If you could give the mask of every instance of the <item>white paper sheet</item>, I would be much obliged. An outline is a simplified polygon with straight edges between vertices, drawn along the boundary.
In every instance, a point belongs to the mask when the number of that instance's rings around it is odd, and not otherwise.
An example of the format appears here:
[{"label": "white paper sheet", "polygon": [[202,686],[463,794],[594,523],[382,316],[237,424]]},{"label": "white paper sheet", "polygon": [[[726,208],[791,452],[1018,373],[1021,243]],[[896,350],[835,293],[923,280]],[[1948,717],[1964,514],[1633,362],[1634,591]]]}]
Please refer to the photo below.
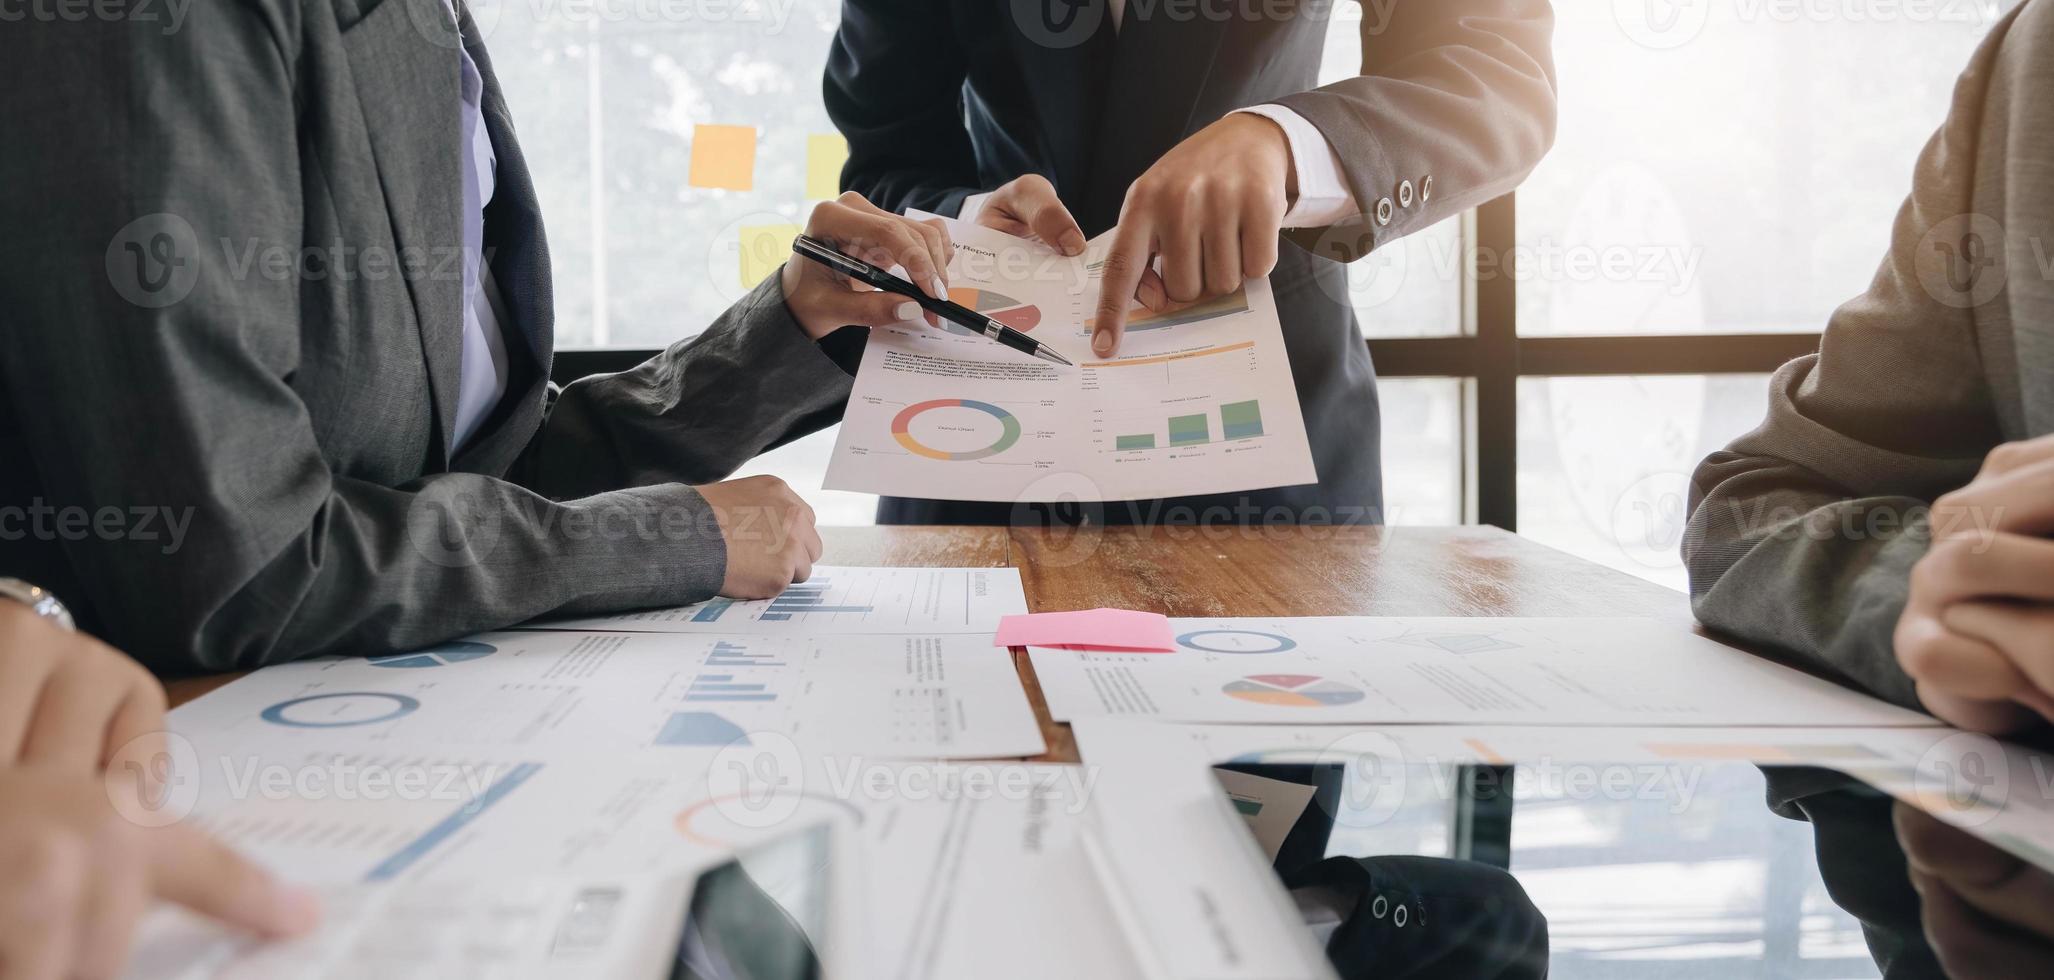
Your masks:
[{"label": "white paper sheet", "polygon": [[1120,654],[1032,648],[1030,657],[1056,720],[1111,714],[1168,721],[1287,723],[1519,723],[1563,725],[1931,726],[1934,720],[1687,632],[1669,623],[1651,619],[1326,617],[1290,619],[1173,619],[1181,650],[1168,654]]},{"label": "white paper sheet", "polygon": [[[863,971],[836,975],[915,979],[965,976],[1125,980],[1136,975],[1131,940],[1109,910],[1107,893],[1081,842],[1094,773],[1078,766],[794,758],[765,747],[590,754],[450,753],[394,750],[342,734],[329,734],[319,750],[237,748],[219,737],[200,737],[193,821],[289,880],[319,885],[331,897],[443,908],[452,889],[491,895],[494,908],[524,905],[538,882],[557,883],[543,900],[577,885],[632,887],[634,883],[676,881],[739,850],[823,821],[848,828],[842,873],[853,876],[856,904],[835,917],[861,926]],[[188,920],[146,936],[135,976],[168,976],[160,967],[216,961],[271,965],[274,976],[287,946],[257,952]],[[461,948],[509,944],[501,922],[447,918],[445,909],[434,922],[449,933],[405,938]],[[669,927],[614,943],[640,955],[674,940],[676,918]],[[301,944],[331,950],[351,940],[326,930]],[[260,790],[272,772],[293,773],[298,788]],[[531,916],[525,929],[553,932],[556,916]],[[661,978],[666,972],[607,969],[606,976]],[[350,918],[339,908],[328,924],[343,929]]]},{"label": "white paper sheet", "polygon": [[1332,968],[1198,746],[1178,734],[1177,727],[1102,718],[1101,725],[1123,725],[1136,731],[1134,737],[1099,738],[1089,767],[1099,775],[1092,797],[1090,844],[1115,903],[1149,966],[1147,975],[1189,980],[1276,980],[1333,977]]},{"label": "white paper sheet", "polygon": [[1096,302],[1099,264],[1110,240],[1104,235],[1076,258],[988,229],[946,219],[957,250],[949,271],[952,297],[1053,347],[1077,365],[1066,368],[1018,353],[960,328],[938,329],[922,323],[872,329],[824,485],[836,489],[926,498],[1005,501],[1118,500],[1246,490],[1315,482],[1317,478],[1268,281],[1259,277],[1231,296],[1154,318],[1137,306],[1117,354],[1104,360],[1091,353],[1087,323]]},{"label": "white paper sheet", "polygon": [[980,635],[729,636],[510,630],[485,634],[420,652],[373,658],[332,658],[268,667],[176,710],[172,729],[191,736],[226,736],[243,744],[320,745],[336,731],[397,746],[557,749],[616,751],[642,747],[715,748],[739,738],[788,740],[802,755],[831,753],[907,757],[1013,757],[1039,754],[1045,748],[1010,656]]},{"label": "white paper sheet", "polygon": [[[961,791],[931,799],[867,802],[864,837],[872,843],[871,923],[879,935],[875,976],[907,980],[948,980],[959,977],[1030,980],[1053,978],[1124,980],[1139,976],[1129,936],[1112,913],[1109,898],[1082,841],[1091,772],[1076,766],[969,767]],[[900,770],[900,779],[923,773],[916,767]]]},{"label": "white paper sheet", "polygon": [[721,634],[994,633],[1001,617],[1028,612],[1021,579],[1016,568],[857,567],[818,565],[809,579],[773,599],[744,601],[719,598],[692,605],[603,616],[532,622],[522,628],[538,629]]}]

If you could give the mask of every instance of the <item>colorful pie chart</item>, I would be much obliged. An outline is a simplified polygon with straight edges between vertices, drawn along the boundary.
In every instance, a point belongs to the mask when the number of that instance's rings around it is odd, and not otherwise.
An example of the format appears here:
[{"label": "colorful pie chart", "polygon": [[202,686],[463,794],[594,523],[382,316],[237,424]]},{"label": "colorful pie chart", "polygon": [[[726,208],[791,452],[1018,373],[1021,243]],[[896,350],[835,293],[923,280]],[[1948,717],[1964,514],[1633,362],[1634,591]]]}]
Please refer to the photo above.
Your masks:
[{"label": "colorful pie chart", "polygon": [[[1019,440],[1022,428],[1018,418],[1001,407],[984,402],[965,399],[936,399],[908,405],[894,419],[890,428],[896,440],[908,451],[927,458],[948,461],[967,461],[983,459],[1004,452]],[[922,441],[922,435],[931,440],[971,440],[970,448],[942,448]],[[990,441],[980,446],[973,443],[988,436]]]},{"label": "colorful pie chart", "polygon": [[1329,707],[1348,704],[1363,700],[1365,695],[1360,689],[1314,675],[1284,674],[1251,675],[1224,685],[1222,691],[1229,696],[1254,703],[1287,707]]},{"label": "colorful pie chart", "polygon": [[[1006,295],[975,287],[953,287],[948,290],[950,300],[1023,332],[1030,331],[1040,324],[1042,316],[1038,307]],[[955,324],[944,322],[944,326],[955,333],[978,336],[975,332]]]}]

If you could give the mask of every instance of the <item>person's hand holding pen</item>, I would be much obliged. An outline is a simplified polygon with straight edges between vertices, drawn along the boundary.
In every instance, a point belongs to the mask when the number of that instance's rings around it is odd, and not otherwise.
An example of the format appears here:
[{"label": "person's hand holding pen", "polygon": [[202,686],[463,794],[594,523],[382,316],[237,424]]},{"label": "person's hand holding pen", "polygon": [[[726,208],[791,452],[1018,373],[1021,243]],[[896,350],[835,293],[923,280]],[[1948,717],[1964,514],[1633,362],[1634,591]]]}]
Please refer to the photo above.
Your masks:
[{"label": "person's hand holding pen", "polygon": [[[940,221],[917,221],[881,210],[853,191],[816,206],[809,217],[804,234],[833,244],[839,251],[887,269],[897,266],[905,277],[936,299],[947,299],[947,268],[953,248]],[[934,314],[924,314],[918,304],[900,295],[874,290],[809,261],[787,261],[781,273],[785,304],[804,331],[816,341],[847,325],[878,326],[924,319],[931,325],[939,325]]]},{"label": "person's hand holding pen", "polygon": [[[1150,312],[1164,312],[1235,291],[1249,278],[1270,274],[1277,261],[1277,240],[1295,188],[1290,149],[1283,130],[1262,116],[1230,113],[1172,148],[1129,187],[1105,265],[1095,313],[1092,348],[1101,357],[1117,351],[1131,303],[1138,299]],[[980,224],[1023,237],[1032,236],[1070,256],[1083,252],[1085,238],[1045,177],[1029,174],[1004,185],[985,200],[975,219]]]}]

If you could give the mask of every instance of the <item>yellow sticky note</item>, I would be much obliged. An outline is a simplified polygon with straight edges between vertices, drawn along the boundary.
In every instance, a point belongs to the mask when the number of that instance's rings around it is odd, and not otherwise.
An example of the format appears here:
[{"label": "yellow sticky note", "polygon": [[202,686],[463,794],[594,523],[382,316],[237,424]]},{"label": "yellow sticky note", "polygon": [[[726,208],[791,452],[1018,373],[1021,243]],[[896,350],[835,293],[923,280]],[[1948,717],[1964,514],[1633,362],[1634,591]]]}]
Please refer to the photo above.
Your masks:
[{"label": "yellow sticky note", "polygon": [[756,152],[756,129],[752,126],[700,124],[694,126],[688,177],[688,183],[695,187],[748,191],[753,187],[753,169]]},{"label": "yellow sticky note", "polygon": [[799,226],[791,224],[746,225],[739,228],[740,282],[744,289],[753,288],[790,257],[792,243],[802,230]]},{"label": "yellow sticky note", "polygon": [[825,200],[838,197],[840,173],[849,153],[845,139],[840,134],[809,134],[807,141],[807,172],[806,195],[808,199]]}]

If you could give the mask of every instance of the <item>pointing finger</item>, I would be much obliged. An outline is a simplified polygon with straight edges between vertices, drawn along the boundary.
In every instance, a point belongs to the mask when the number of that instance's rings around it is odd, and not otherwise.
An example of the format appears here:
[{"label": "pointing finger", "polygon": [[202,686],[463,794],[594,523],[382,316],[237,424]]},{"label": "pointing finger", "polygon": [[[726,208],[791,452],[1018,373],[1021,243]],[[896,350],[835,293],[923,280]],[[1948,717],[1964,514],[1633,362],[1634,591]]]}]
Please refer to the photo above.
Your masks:
[{"label": "pointing finger", "polygon": [[1126,316],[1143,273],[1149,264],[1152,230],[1144,219],[1120,225],[1103,263],[1101,287],[1093,323],[1092,349],[1100,356],[1108,356],[1116,351],[1122,338]]}]

